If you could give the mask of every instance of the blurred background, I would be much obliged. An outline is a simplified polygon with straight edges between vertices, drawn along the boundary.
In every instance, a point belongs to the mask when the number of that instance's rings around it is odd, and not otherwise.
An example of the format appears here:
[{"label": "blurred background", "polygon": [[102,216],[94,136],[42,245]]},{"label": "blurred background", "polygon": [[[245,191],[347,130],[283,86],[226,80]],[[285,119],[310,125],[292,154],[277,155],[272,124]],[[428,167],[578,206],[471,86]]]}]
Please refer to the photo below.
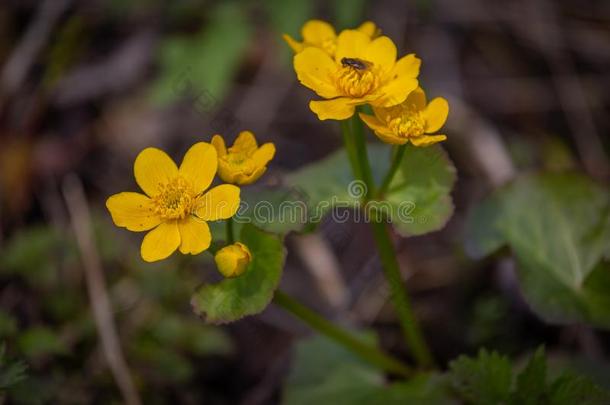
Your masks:
[{"label": "blurred background", "polygon": [[[278,151],[263,182],[279,184],[283,174],[324,157],[342,145],[337,124],[318,121],[307,105],[313,94],[298,84],[291,63],[292,53],[280,36],[285,32],[300,40],[300,26],[310,18],[326,19],[341,30],[371,19],[396,42],[400,54],[415,52],[423,61],[420,79],[431,97],[446,96],[451,106],[445,147],[457,167],[458,181],[453,192],[455,215],[443,230],[423,237],[396,239],[402,268],[427,337],[442,366],[460,353],[473,353],[482,345],[517,357],[543,343],[556,359],[567,353],[603,375],[610,375],[599,363],[608,353],[608,335],[583,326],[551,327],[532,314],[517,291],[513,258],[472,261],[464,251],[464,220],[472,204],[526,170],[578,168],[600,183],[610,180],[610,2],[581,0],[453,1],[445,0],[223,1],[201,0],[2,0],[0,7],[0,343],[0,390],[10,403],[121,403],[134,384],[144,403],[278,404],[297,341],[312,332],[272,305],[263,314],[223,326],[206,325],[193,314],[189,302],[192,291],[216,272],[210,255],[187,258],[178,255],[157,264],[145,264],[139,256],[140,235],[114,227],[103,204],[110,194],[137,188],[131,173],[135,155],[146,146],[160,147],[178,160],[190,145],[219,133],[232,140],[240,130],[251,129],[262,142],[275,142]],[[338,322],[374,328],[384,348],[407,360],[367,224],[324,222],[317,234],[287,236],[288,259],[281,287]],[[96,323],[94,313],[110,306],[115,322]]]}]

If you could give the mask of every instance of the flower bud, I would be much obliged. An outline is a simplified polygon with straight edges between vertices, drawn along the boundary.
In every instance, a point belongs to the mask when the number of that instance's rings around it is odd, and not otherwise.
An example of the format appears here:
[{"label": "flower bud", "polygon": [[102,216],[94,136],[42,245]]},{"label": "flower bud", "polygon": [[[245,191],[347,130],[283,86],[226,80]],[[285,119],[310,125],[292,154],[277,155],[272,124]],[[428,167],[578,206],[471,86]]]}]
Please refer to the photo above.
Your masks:
[{"label": "flower bud", "polygon": [[217,252],[215,256],[215,261],[219,272],[228,278],[236,277],[244,273],[252,259],[252,256],[247,246],[239,242],[235,243],[224,247]]}]

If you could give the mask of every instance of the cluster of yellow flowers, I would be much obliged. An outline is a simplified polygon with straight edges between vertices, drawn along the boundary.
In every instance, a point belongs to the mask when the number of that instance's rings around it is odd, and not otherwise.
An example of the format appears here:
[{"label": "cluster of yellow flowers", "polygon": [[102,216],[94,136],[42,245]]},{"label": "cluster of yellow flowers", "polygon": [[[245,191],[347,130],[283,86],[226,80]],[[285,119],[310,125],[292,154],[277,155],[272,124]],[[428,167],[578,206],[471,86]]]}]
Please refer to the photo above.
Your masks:
[{"label": "cluster of yellow flowers", "polygon": [[439,97],[427,103],[425,94],[418,81],[421,60],[412,53],[397,59],[397,48],[390,38],[380,35],[380,31],[373,22],[366,22],[356,29],[346,29],[337,35],[334,28],[324,21],[313,20],[306,23],[302,29],[303,42],[298,42],[289,36],[283,36],[296,54],[294,58],[294,67],[299,81],[325,100],[312,100],[308,106],[322,120],[330,119],[343,120],[351,117],[359,105],[370,104],[375,116],[359,113],[361,118],[381,140],[387,143],[400,145],[409,142],[417,146],[430,145],[446,139],[446,135],[431,135],[440,129],[447,119],[449,107],[446,100]]},{"label": "cluster of yellow flowers", "polygon": [[[215,135],[210,143],[198,142],[188,150],[179,167],[164,151],[154,148],[147,148],[138,155],[134,164],[134,174],[137,183],[144,193],[122,192],[108,198],[106,205],[116,225],[135,232],[148,231],[141,244],[141,256],[145,261],[152,262],[165,259],[178,249],[183,254],[198,254],[209,248],[212,238],[207,222],[231,218],[236,214],[240,203],[240,186],[255,182],[266,170],[266,166],[275,154],[275,146],[270,142],[259,147],[253,134],[247,130],[240,133],[233,146],[227,149],[221,135]],[[229,277],[243,273],[251,259],[250,253],[245,245],[238,243],[220,249],[215,256],[220,272]],[[218,171],[220,179],[227,183],[210,188]]]},{"label": "cluster of yellow flowers", "polygon": [[[330,24],[315,19],[306,23],[302,29],[303,42],[299,42],[285,34],[284,38],[295,53],[294,68],[300,82],[318,94],[324,100],[312,100],[309,105],[319,119],[345,120],[353,116],[358,106],[369,104],[375,115],[359,113],[360,117],[383,142],[400,145],[410,142],[416,146],[429,145],[446,139],[446,135],[432,135],[444,125],[448,114],[448,102],[442,98],[436,98],[428,103],[425,94],[418,81],[421,60],[412,53],[397,59],[397,48],[390,38],[381,35],[375,23],[366,22],[357,28],[344,30],[338,34]],[[144,193],[122,192],[108,198],[106,205],[116,225],[135,232],[148,231],[141,244],[141,257],[149,262],[165,259],[177,250],[184,254],[198,254],[211,247],[212,237],[207,222],[228,219],[235,215],[240,205],[240,186],[251,184],[262,176],[275,153],[275,147],[271,142],[260,146],[251,132],[245,131],[240,133],[232,146],[228,149],[221,135],[214,135],[210,143],[200,142],[192,146],[185,155],[179,168],[165,152],[155,148],[147,148],[138,155],[134,164],[135,179]],[[237,242],[221,248],[214,257],[220,272],[228,278],[243,274],[253,257],[247,246]],[[217,173],[225,183],[210,189]]]}]

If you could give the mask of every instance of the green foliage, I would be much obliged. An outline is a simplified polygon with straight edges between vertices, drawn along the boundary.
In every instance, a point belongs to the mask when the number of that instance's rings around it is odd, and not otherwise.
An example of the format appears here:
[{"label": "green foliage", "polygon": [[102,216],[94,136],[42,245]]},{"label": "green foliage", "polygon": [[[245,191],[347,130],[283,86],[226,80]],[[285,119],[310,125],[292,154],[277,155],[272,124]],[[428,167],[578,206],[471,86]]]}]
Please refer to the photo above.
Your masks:
[{"label": "green foliage", "polygon": [[238,68],[252,35],[251,28],[245,16],[243,7],[237,2],[221,2],[214,8],[204,29],[192,37],[176,36],[164,40],[161,46],[161,72],[153,86],[152,97],[158,104],[168,104],[186,95],[198,97],[198,107],[205,113],[210,113],[214,110],[225,95]]},{"label": "green foliage", "polygon": [[505,244],[510,246],[517,258],[519,265],[518,273],[522,289],[528,302],[537,313],[549,322],[564,323],[584,321],[600,327],[610,328],[610,278],[609,263],[601,261],[610,248],[610,193],[586,177],[573,173],[525,175],[491,196],[474,209],[469,220],[467,250],[477,258],[488,254]]},{"label": "green foliage", "polygon": [[565,373],[550,383],[547,377],[547,366],[543,348],[539,348],[529,361],[523,370],[515,376],[509,359],[494,352],[490,353],[483,348],[475,359],[462,356],[450,363],[449,379],[457,395],[468,404],[479,405],[505,404],[512,405],[528,405],[607,404],[610,399],[610,392],[598,387],[587,377],[570,373]]},{"label": "green foliage", "polygon": [[282,239],[278,236],[266,233],[249,224],[242,226],[240,241],[247,245],[252,255],[252,260],[244,274],[235,278],[227,279],[215,284],[205,284],[196,291],[192,298],[191,302],[195,312],[210,322],[219,323],[235,321],[245,316],[259,313],[265,309],[273,297],[274,292],[279,283],[283,269],[285,252]]},{"label": "green foliage", "polygon": [[461,356],[450,364],[452,386],[465,401],[474,404],[489,405],[503,403],[509,398],[512,378],[511,365],[509,359],[496,353],[490,353],[483,349],[475,360],[465,356]]},{"label": "green foliage", "polygon": [[21,352],[27,357],[34,358],[47,355],[62,354],[66,352],[66,347],[55,332],[45,327],[34,327],[27,330],[21,334],[18,340],[18,344]]},{"label": "green foliage", "polygon": [[9,361],[6,357],[6,348],[3,343],[0,347],[0,396],[8,389],[27,378],[26,374],[27,366],[24,362],[19,360],[15,361]]},{"label": "green foliage", "polygon": [[339,30],[342,29],[351,29],[356,27],[363,22],[364,9],[368,0],[334,0],[330,2],[332,4],[337,26]]},{"label": "green foliage", "polygon": [[[399,382],[385,386],[383,375],[376,369],[364,362],[342,347],[322,336],[316,336],[298,343],[294,360],[283,394],[283,404],[294,405],[318,403],[322,404],[333,403],[349,405],[356,404],[440,404],[451,403],[445,394],[442,379],[434,375],[421,375],[406,382]],[[370,335],[362,337],[375,344],[374,339]]]},{"label": "green foliage", "polygon": [[[266,187],[254,186],[241,189],[241,206],[237,215],[234,219],[236,223],[251,223],[261,229],[272,233],[285,234],[291,231],[299,231],[303,229],[307,222],[307,206],[302,197],[297,191],[279,187]],[[223,235],[220,239],[224,239]]]},{"label": "green foliage", "polygon": [[[442,228],[453,213],[453,206],[450,195],[456,176],[454,167],[440,146],[421,148],[407,146],[405,156],[385,196],[385,202],[372,202],[366,206],[364,215],[376,215],[375,211],[382,211],[391,217],[393,224],[400,233],[406,236],[423,234]],[[287,183],[300,189],[308,204],[308,219],[316,224],[332,208],[352,208],[360,206],[358,189],[353,184],[353,176],[345,150],[341,149],[323,160],[309,165],[287,176]],[[386,145],[369,144],[368,151],[373,173],[378,185],[389,166],[390,148]]]}]

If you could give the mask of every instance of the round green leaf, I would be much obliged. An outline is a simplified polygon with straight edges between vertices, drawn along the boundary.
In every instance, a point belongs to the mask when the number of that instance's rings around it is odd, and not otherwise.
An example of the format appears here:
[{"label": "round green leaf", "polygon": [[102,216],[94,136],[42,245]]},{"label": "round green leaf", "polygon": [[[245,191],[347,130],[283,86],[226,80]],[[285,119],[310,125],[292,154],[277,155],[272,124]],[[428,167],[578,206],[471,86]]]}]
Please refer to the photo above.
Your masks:
[{"label": "round green leaf", "polygon": [[285,250],[280,237],[262,231],[250,224],[242,226],[240,241],[247,245],[252,255],[252,260],[245,273],[238,277],[224,280],[215,284],[206,284],[199,288],[192,297],[191,303],[195,312],[209,322],[214,323],[222,323],[235,321],[245,316],[252,315],[262,312],[270,302],[279,283],[283,268],[285,256]]},{"label": "round green leaf", "polygon": [[[401,165],[383,200],[369,202],[361,214],[354,214],[355,220],[371,218],[377,211],[383,211],[399,232],[406,236],[423,234],[442,228],[454,211],[450,193],[456,178],[455,168],[441,147],[437,145],[423,148],[408,146]],[[286,180],[290,186],[298,188],[307,201],[309,222],[316,223],[333,208],[361,208],[360,200],[363,185],[355,182],[345,149],[341,149],[323,160],[306,166],[288,176]],[[375,183],[380,184],[389,167],[391,150],[388,145],[378,144],[368,144],[368,152]]]}]

